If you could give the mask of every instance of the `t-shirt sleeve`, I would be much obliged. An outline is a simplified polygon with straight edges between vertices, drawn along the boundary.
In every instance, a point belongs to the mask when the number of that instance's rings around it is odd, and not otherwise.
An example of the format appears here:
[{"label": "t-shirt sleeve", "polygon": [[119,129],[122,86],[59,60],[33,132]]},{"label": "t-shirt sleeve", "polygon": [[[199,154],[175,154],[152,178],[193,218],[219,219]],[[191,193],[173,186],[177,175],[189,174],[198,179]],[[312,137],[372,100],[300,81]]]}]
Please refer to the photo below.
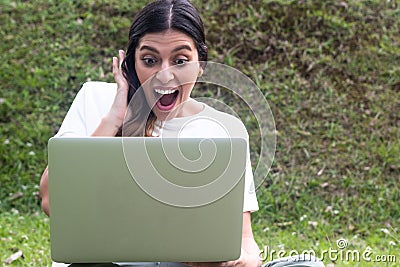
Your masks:
[{"label": "t-shirt sleeve", "polygon": [[253,212],[258,210],[259,208],[255,190],[254,179],[251,164],[249,146],[248,144],[248,147],[246,155],[246,163],[245,178],[244,199],[243,208],[243,212]]},{"label": "t-shirt sleeve", "polygon": [[[254,182],[254,178],[251,164],[250,151],[249,140],[249,136],[245,126],[240,119],[232,116],[228,116],[224,124],[224,125],[229,133],[229,136],[236,137],[244,138],[246,140],[247,148],[246,155],[245,184],[244,193],[243,212],[253,212],[258,210],[259,208],[255,190]],[[219,120],[223,122],[223,119]]]},{"label": "t-shirt sleeve", "polygon": [[58,137],[62,136],[65,137],[75,137],[90,136],[100,123],[102,119],[109,112],[115,97],[117,90],[117,86],[115,83],[97,82],[86,82],[77,94],[67,113],[59,130],[55,136]]},{"label": "t-shirt sleeve", "polygon": [[73,137],[86,136],[88,135],[86,127],[85,108],[85,95],[86,87],[85,84],[77,94],[66,115],[59,130],[55,136],[58,137]]}]

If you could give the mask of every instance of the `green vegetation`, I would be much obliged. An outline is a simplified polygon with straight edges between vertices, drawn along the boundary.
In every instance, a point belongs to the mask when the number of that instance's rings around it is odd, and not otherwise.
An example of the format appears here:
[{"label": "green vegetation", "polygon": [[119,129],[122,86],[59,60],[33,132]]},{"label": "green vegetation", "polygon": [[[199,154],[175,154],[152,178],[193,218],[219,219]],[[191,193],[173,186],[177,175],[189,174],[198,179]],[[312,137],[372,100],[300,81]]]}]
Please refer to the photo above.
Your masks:
[{"label": "green vegetation", "polygon": [[[263,92],[273,111],[278,133],[276,158],[267,180],[257,191],[261,210],[253,215],[254,229],[257,240],[261,247],[268,246],[273,250],[298,251],[314,249],[319,253],[331,249],[338,249],[336,241],[343,237],[349,242],[347,249],[363,251],[370,248],[373,255],[397,255],[397,263],[382,263],[325,258],[325,263],[334,266],[397,266],[400,261],[400,37],[400,1],[363,1],[316,1],[269,0],[259,1],[195,1],[204,20],[210,52],[208,59],[233,66],[249,76]],[[95,0],[75,1],[16,1],[0,0],[0,51],[1,55],[0,68],[0,257],[2,264],[14,253],[22,251],[22,256],[10,264],[17,266],[47,266],[50,262],[48,220],[40,212],[38,193],[39,180],[46,163],[46,142],[57,130],[80,86],[87,80],[100,80],[112,82],[111,59],[127,42],[127,35],[132,18],[143,4],[138,1]],[[257,152],[257,133],[254,120],[247,121],[253,150]],[[229,95],[218,95],[229,102]],[[216,92],[206,92],[212,96],[217,96]]]}]

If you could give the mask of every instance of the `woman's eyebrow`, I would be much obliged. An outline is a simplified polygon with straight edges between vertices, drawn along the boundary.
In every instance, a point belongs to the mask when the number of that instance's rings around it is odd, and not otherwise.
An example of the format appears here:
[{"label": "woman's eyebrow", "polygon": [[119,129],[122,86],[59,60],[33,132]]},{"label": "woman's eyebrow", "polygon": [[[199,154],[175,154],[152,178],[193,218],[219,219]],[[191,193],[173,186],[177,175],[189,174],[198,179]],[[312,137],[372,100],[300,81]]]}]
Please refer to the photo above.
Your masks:
[{"label": "woman's eyebrow", "polygon": [[[177,52],[181,50],[187,50],[192,51],[192,48],[188,45],[181,45],[177,47],[172,50],[172,52]],[[159,51],[155,48],[150,46],[144,45],[139,49],[140,51],[144,50],[148,50],[159,54]]]},{"label": "woman's eyebrow", "polygon": [[156,49],[150,46],[145,45],[141,47],[140,50],[140,51],[145,50],[150,50],[151,51],[159,54],[159,51]]},{"label": "woman's eyebrow", "polygon": [[191,47],[187,45],[183,45],[179,46],[173,49],[172,52],[176,52],[182,50],[187,50],[192,51]]}]

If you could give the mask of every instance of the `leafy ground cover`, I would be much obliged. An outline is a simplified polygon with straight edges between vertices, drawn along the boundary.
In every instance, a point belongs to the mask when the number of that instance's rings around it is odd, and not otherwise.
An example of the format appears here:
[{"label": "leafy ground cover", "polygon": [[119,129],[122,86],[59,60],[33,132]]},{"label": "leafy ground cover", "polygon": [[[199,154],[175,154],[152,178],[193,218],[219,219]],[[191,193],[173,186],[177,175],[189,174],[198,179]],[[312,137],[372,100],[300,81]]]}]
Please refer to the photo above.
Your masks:
[{"label": "leafy ground cover", "polygon": [[[400,148],[400,12],[399,1],[300,1],[280,0],[246,1],[195,1],[206,26],[210,60],[230,65],[240,70],[254,80],[268,101],[274,115],[278,135],[275,161],[265,183],[258,188],[260,211],[253,214],[254,230],[260,247],[288,252],[313,249],[320,253],[335,249],[346,240],[348,245],[341,252],[373,250],[370,257],[396,255],[397,264],[387,259],[379,263],[365,260],[325,257],[325,263],[334,266],[397,266],[400,261],[400,210],[399,206]],[[12,263],[16,266],[45,266],[49,263],[48,219],[39,214],[38,187],[41,173],[46,163],[46,142],[57,130],[74,96],[84,82],[88,80],[112,81],[111,58],[118,50],[126,46],[128,29],[132,18],[143,3],[139,1],[15,1],[1,0],[0,5],[0,50],[1,54],[0,69],[0,235],[1,240],[0,255],[3,264],[13,254],[21,251],[23,255]],[[245,122],[248,127],[253,151],[258,151],[256,121],[251,117]],[[234,101],[231,95],[221,92],[199,90],[196,94],[217,97],[229,103]]]}]

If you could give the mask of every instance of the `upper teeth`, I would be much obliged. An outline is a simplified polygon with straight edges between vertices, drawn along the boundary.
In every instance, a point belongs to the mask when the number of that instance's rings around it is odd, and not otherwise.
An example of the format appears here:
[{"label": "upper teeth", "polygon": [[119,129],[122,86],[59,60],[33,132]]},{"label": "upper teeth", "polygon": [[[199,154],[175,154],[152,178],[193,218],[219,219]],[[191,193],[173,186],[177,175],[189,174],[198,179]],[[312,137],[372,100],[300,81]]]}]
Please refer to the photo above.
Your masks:
[{"label": "upper teeth", "polygon": [[155,89],[155,92],[161,94],[165,95],[166,94],[171,94],[175,92],[176,90],[177,89],[173,90],[167,90]]}]

